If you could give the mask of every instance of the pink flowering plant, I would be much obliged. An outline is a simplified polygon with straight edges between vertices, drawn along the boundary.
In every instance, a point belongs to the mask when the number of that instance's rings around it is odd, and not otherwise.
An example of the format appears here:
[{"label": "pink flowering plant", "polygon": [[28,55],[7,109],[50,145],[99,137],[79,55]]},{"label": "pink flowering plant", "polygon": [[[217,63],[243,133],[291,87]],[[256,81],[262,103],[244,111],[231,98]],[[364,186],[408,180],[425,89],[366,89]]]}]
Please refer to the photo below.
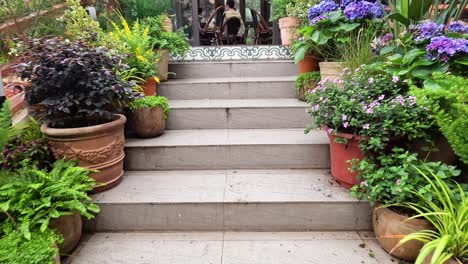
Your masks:
[{"label": "pink flowering plant", "polygon": [[364,137],[362,149],[384,150],[392,138],[401,137],[412,139],[426,137],[426,132],[433,127],[434,123],[427,110],[416,103],[416,98],[408,93],[408,83],[398,77],[389,75],[384,72],[377,72],[367,67],[351,72],[345,69],[344,74],[344,80],[326,81],[321,81],[317,87],[311,91],[307,98],[310,105],[308,112],[314,119],[313,125],[309,126],[308,130],[315,127],[326,128],[328,133],[337,135],[341,132]]},{"label": "pink flowering plant", "polygon": [[408,202],[420,203],[421,199],[414,191],[432,201],[437,202],[431,191],[431,186],[419,171],[426,172],[432,171],[439,178],[453,188],[456,187],[452,180],[459,176],[461,171],[452,166],[449,166],[440,162],[427,162],[418,160],[417,154],[411,153],[401,148],[394,147],[390,154],[382,154],[376,159],[364,158],[354,169],[358,171],[363,180],[359,185],[352,187],[351,191],[351,195],[361,200],[368,200],[373,204],[377,202],[385,205],[389,205],[397,203]]}]

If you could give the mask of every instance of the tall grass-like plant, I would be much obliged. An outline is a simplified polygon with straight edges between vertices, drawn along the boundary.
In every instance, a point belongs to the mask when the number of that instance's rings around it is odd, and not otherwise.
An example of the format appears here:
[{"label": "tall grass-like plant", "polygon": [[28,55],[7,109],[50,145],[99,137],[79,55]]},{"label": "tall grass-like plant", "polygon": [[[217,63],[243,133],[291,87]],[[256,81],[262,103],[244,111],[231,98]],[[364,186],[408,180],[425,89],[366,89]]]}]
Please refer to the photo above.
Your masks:
[{"label": "tall grass-like plant", "polygon": [[451,259],[456,259],[460,264],[468,262],[468,202],[464,188],[460,185],[456,183],[456,188],[452,189],[431,170],[429,175],[416,168],[431,186],[435,197],[438,201],[438,204],[415,191],[412,192],[416,195],[419,196],[423,203],[406,202],[399,205],[413,210],[419,214],[408,219],[421,218],[425,218],[434,226],[434,230],[424,230],[410,234],[401,240],[397,247],[411,240],[417,240],[425,243],[419,254],[415,264],[422,264],[426,258],[431,257],[430,264],[442,264]]},{"label": "tall grass-like plant", "polygon": [[382,24],[374,23],[367,23],[357,30],[357,34],[356,32],[349,33],[344,36],[350,39],[354,39],[353,41],[346,43],[338,44],[337,47],[339,58],[335,58],[342,62],[344,66],[354,71],[356,69],[365,64],[367,65],[372,63],[376,61],[379,57],[372,51],[372,45],[373,41],[377,38],[380,31],[382,27]]}]

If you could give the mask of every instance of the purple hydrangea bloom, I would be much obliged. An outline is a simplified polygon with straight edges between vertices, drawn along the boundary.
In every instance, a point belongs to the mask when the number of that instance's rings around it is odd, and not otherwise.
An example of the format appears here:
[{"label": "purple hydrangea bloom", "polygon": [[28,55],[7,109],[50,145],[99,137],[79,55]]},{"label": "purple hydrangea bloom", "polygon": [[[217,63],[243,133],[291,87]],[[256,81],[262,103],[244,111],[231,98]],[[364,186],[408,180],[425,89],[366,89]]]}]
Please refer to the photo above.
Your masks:
[{"label": "purple hydrangea bloom", "polygon": [[351,21],[356,20],[367,19],[378,18],[382,18],[384,14],[383,8],[380,4],[367,1],[361,1],[359,2],[352,2],[345,7],[344,11],[344,15],[346,19]]},{"label": "purple hydrangea bloom", "polygon": [[311,20],[310,21],[310,25],[314,25],[319,22],[323,20],[328,18],[328,16],[326,15],[320,15],[316,17]]},{"label": "purple hydrangea bloom", "polygon": [[432,38],[430,44],[426,48],[428,58],[432,60],[440,59],[443,62],[447,62],[453,57],[459,55],[464,55],[468,53],[468,40],[464,39],[454,39],[443,36],[439,36],[441,37],[436,37]]},{"label": "purple hydrangea bloom", "polygon": [[339,5],[337,4],[332,0],[324,0],[320,2],[320,3],[313,6],[309,9],[308,13],[308,17],[310,21],[311,21],[318,16],[328,12],[330,12],[334,11],[338,9]]},{"label": "purple hydrangea bloom", "polygon": [[393,35],[392,33],[388,33],[384,35],[381,40],[383,43],[386,43],[393,39]]},{"label": "purple hydrangea bloom", "polygon": [[448,27],[448,31],[451,32],[464,34],[468,34],[468,26],[465,26],[462,22],[458,21],[453,21],[455,22],[451,22]]},{"label": "purple hydrangea bloom", "polygon": [[427,22],[422,24],[414,25],[410,25],[408,29],[409,32],[413,34],[413,36],[416,42],[423,42],[423,41],[431,39],[431,38],[443,35],[444,31],[444,25],[435,23],[436,22]]}]

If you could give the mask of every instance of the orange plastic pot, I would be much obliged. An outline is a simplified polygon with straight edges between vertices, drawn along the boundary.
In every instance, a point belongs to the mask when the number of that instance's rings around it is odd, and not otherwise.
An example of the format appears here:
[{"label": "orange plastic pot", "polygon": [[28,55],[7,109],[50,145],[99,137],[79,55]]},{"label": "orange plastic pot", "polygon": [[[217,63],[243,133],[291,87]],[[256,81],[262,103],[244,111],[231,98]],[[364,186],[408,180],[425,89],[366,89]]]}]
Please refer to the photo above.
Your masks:
[{"label": "orange plastic pot", "polygon": [[[361,138],[355,135],[344,133],[337,133],[336,135],[328,133],[330,141],[330,149],[331,171],[332,176],[345,188],[350,188],[355,185],[359,184],[362,181],[357,178],[357,172],[350,172],[351,164],[349,161],[355,159],[359,160],[359,161],[363,159],[363,154],[359,146]],[[337,137],[345,139],[348,142],[344,143],[336,143],[335,140]]]},{"label": "orange plastic pot", "polygon": [[312,55],[306,55],[303,60],[301,60],[298,64],[300,73],[305,73],[309,72],[318,71],[320,70],[319,63],[319,59],[316,57]]}]

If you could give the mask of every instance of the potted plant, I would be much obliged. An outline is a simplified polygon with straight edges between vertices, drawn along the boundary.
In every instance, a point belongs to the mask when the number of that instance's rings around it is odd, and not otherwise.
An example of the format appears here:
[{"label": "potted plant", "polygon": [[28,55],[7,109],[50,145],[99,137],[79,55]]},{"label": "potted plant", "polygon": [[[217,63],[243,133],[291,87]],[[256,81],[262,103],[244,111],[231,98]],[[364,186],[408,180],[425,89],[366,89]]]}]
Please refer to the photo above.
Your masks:
[{"label": "potted plant", "polygon": [[133,71],[134,76],[138,77],[138,80],[144,80],[144,82],[139,83],[145,95],[156,95],[156,87],[160,80],[156,77],[157,73],[157,68],[156,66],[160,55],[153,50],[154,40],[149,35],[150,30],[149,26],[143,27],[140,25],[139,21],[135,21],[131,28],[124,17],[120,17],[121,27],[112,21],[113,30],[107,34],[109,39],[106,41],[109,48],[113,48],[119,51],[119,54],[128,54],[130,55],[123,58],[123,62],[129,66]]},{"label": "potted plant", "polygon": [[[356,1],[343,1],[339,4],[332,0],[322,0],[321,2],[311,7],[308,12],[309,25],[304,26],[299,30],[300,42],[295,48],[295,61],[301,61],[310,50],[317,51],[325,61],[319,63],[322,79],[332,80],[339,78],[342,68],[347,67],[353,70],[362,64],[366,64],[368,61],[367,55],[371,54],[371,47],[368,45],[383,24],[384,8],[379,2],[374,3],[362,0]],[[347,65],[343,65],[343,58],[347,59]],[[357,55],[355,51],[359,51],[358,62],[355,56]],[[344,57],[347,55],[353,55],[349,58]],[[366,41],[364,41],[364,35],[366,35]]]},{"label": "potted plant", "polygon": [[392,255],[401,259],[411,261],[415,260],[424,244],[410,238],[402,242],[404,236],[420,230],[433,230],[433,225],[422,217],[414,217],[418,212],[398,205],[402,203],[424,204],[422,197],[437,203],[435,195],[431,192],[432,184],[427,182],[420,172],[433,171],[437,176],[438,180],[447,182],[452,188],[456,186],[449,181],[460,174],[459,170],[440,162],[428,162],[418,161],[417,154],[395,147],[389,155],[383,154],[375,159],[365,158],[356,168],[364,181],[358,186],[354,186],[351,191],[352,196],[369,201],[375,206],[373,212],[373,220],[374,232],[380,245]]},{"label": "potted plant", "polygon": [[320,72],[316,71],[312,72],[310,72],[299,74],[296,79],[295,84],[296,90],[298,97],[298,99],[302,101],[306,101],[306,97],[307,93],[317,86],[317,85],[320,80]]},{"label": "potted plant", "polygon": [[314,123],[309,128],[317,127],[326,130],[330,140],[331,173],[334,178],[344,186],[348,188],[361,182],[356,173],[349,170],[351,166],[349,161],[355,159],[359,160],[363,158],[363,154],[374,155],[387,150],[389,145],[399,138],[411,139],[427,137],[427,130],[433,126],[433,122],[426,109],[417,105],[415,97],[407,94],[408,84],[383,72],[375,71],[367,66],[352,73],[345,69],[344,80],[335,80],[334,82],[320,81],[317,87],[311,91],[307,98],[310,106],[308,112],[313,117]]},{"label": "potted plant", "polygon": [[150,138],[160,136],[164,132],[165,126],[165,122],[168,116],[169,112],[169,105],[166,97],[160,96],[146,96],[146,97],[137,99],[130,103],[129,108],[130,110],[129,125],[138,137],[145,138]]},{"label": "potted plant", "polygon": [[3,194],[0,198],[0,206],[7,209],[5,214],[0,216],[3,223],[0,227],[4,230],[11,230],[10,227],[19,229],[26,238],[30,238],[30,231],[35,230],[45,231],[49,227],[55,230],[64,237],[64,242],[60,248],[61,254],[70,254],[79,242],[82,231],[82,215],[91,220],[99,210],[87,193],[92,190],[96,183],[89,175],[90,170],[75,166],[77,163],[60,160],[53,164],[51,169],[45,169],[41,170],[27,165],[12,172],[0,171],[0,190]]},{"label": "potted plant", "polygon": [[468,31],[468,27],[459,22],[452,22],[447,25],[427,21],[414,24],[409,24],[408,29],[400,34],[395,40],[391,39],[384,45],[380,45],[376,50],[384,57],[382,61],[374,63],[373,67],[378,68],[382,68],[390,74],[398,77],[402,79],[411,79],[415,85],[422,88],[427,79],[429,83],[432,73],[445,73],[449,72],[454,75],[458,75],[464,77],[467,75],[466,62],[468,60],[466,46],[468,45],[468,41],[465,36]]},{"label": "potted plant", "polygon": [[464,135],[468,135],[468,107],[466,103],[468,96],[468,79],[450,74],[434,73],[431,78],[426,80],[423,88],[419,88],[413,85],[410,92],[416,97],[419,104],[427,108],[436,121],[438,129],[441,131],[442,136],[435,135],[436,139],[439,139],[436,146],[439,151],[431,154],[431,158],[445,161],[447,163],[453,163],[457,161],[457,155],[461,159],[463,163],[468,164],[468,138]]},{"label": "potted plant", "polygon": [[281,33],[281,41],[282,45],[289,46],[291,43],[291,41],[297,38],[296,31],[300,21],[298,17],[292,17],[287,13],[287,9],[288,5],[294,5],[295,1],[291,0],[272,0],[273,11],[273,15],[271,19],[278,20],[279,26]]},{"label": "potted plant", "polygon": [[99,183],[103,185],[94,189],[100,191],[114,187],[120,182],[123,174],[124,142],[125,144],[124,132],[125,116],[115,113],[122,112],[124,107],[135,97],[130,84],[119,79],[113,71],[120,67],[120,56],[110,54],[108,50],[102,47],[96,48],[91,47],[81,42],[71,42],[58,39],[40,39],[30,41],[30,59],[21,65],[20,70],[21,77],[31,80],[31,89],[26,92],[26,99],[29,105],[40,104],[45,112],[44,118],[47,123],[42,126],[42,132],[48,136],[49,144],[54,155],[58,160],[64,157],[68,159],[79,160],[79,165],[98,171],[93,173],[92,177]]},{"label": "potted plant", "polygon": [[149,35],[153,41],[153,49],[160,54],[160,58],[157,64],[158,70],[158,76],[160,81],[167,81],[168,77],[168,67],[169,63],[170,55],[175,56],[183,56],[190,49],[190,45],[186,36],[182,29],[175,32],[171,30],[167,32],[164,28],[164,22],[167,16],[163,15],[164,16],[153,17],[149,17],[143,20],[142,25],[150,29]]},{"label": "potted plant", "polygon": [[[424,244],[416,259],[415,264],[451,264],[466,263],[468,260],[468,225],[466,221],[468,213],[468,202],[467,198],[468,188],[457,183],[449,185],[437,176],[436,171],[428,170],[422,171],[421,169],[420,174],[426,179],[426,183],[430,185],[430,196],[425,195],[420,193],[418,189],[413,189],[412,193],[417,196],[421,202],[417,203],[409,201],[397,204],[418,213],[410,219],[423,218],[432,223],[433,229],[423,230],[409,234],[402,239],[395,248],[397,250],[399,246],[404,245],[409,241],[419,241]],[[429,198],[436,198],[434,201]]]}]

